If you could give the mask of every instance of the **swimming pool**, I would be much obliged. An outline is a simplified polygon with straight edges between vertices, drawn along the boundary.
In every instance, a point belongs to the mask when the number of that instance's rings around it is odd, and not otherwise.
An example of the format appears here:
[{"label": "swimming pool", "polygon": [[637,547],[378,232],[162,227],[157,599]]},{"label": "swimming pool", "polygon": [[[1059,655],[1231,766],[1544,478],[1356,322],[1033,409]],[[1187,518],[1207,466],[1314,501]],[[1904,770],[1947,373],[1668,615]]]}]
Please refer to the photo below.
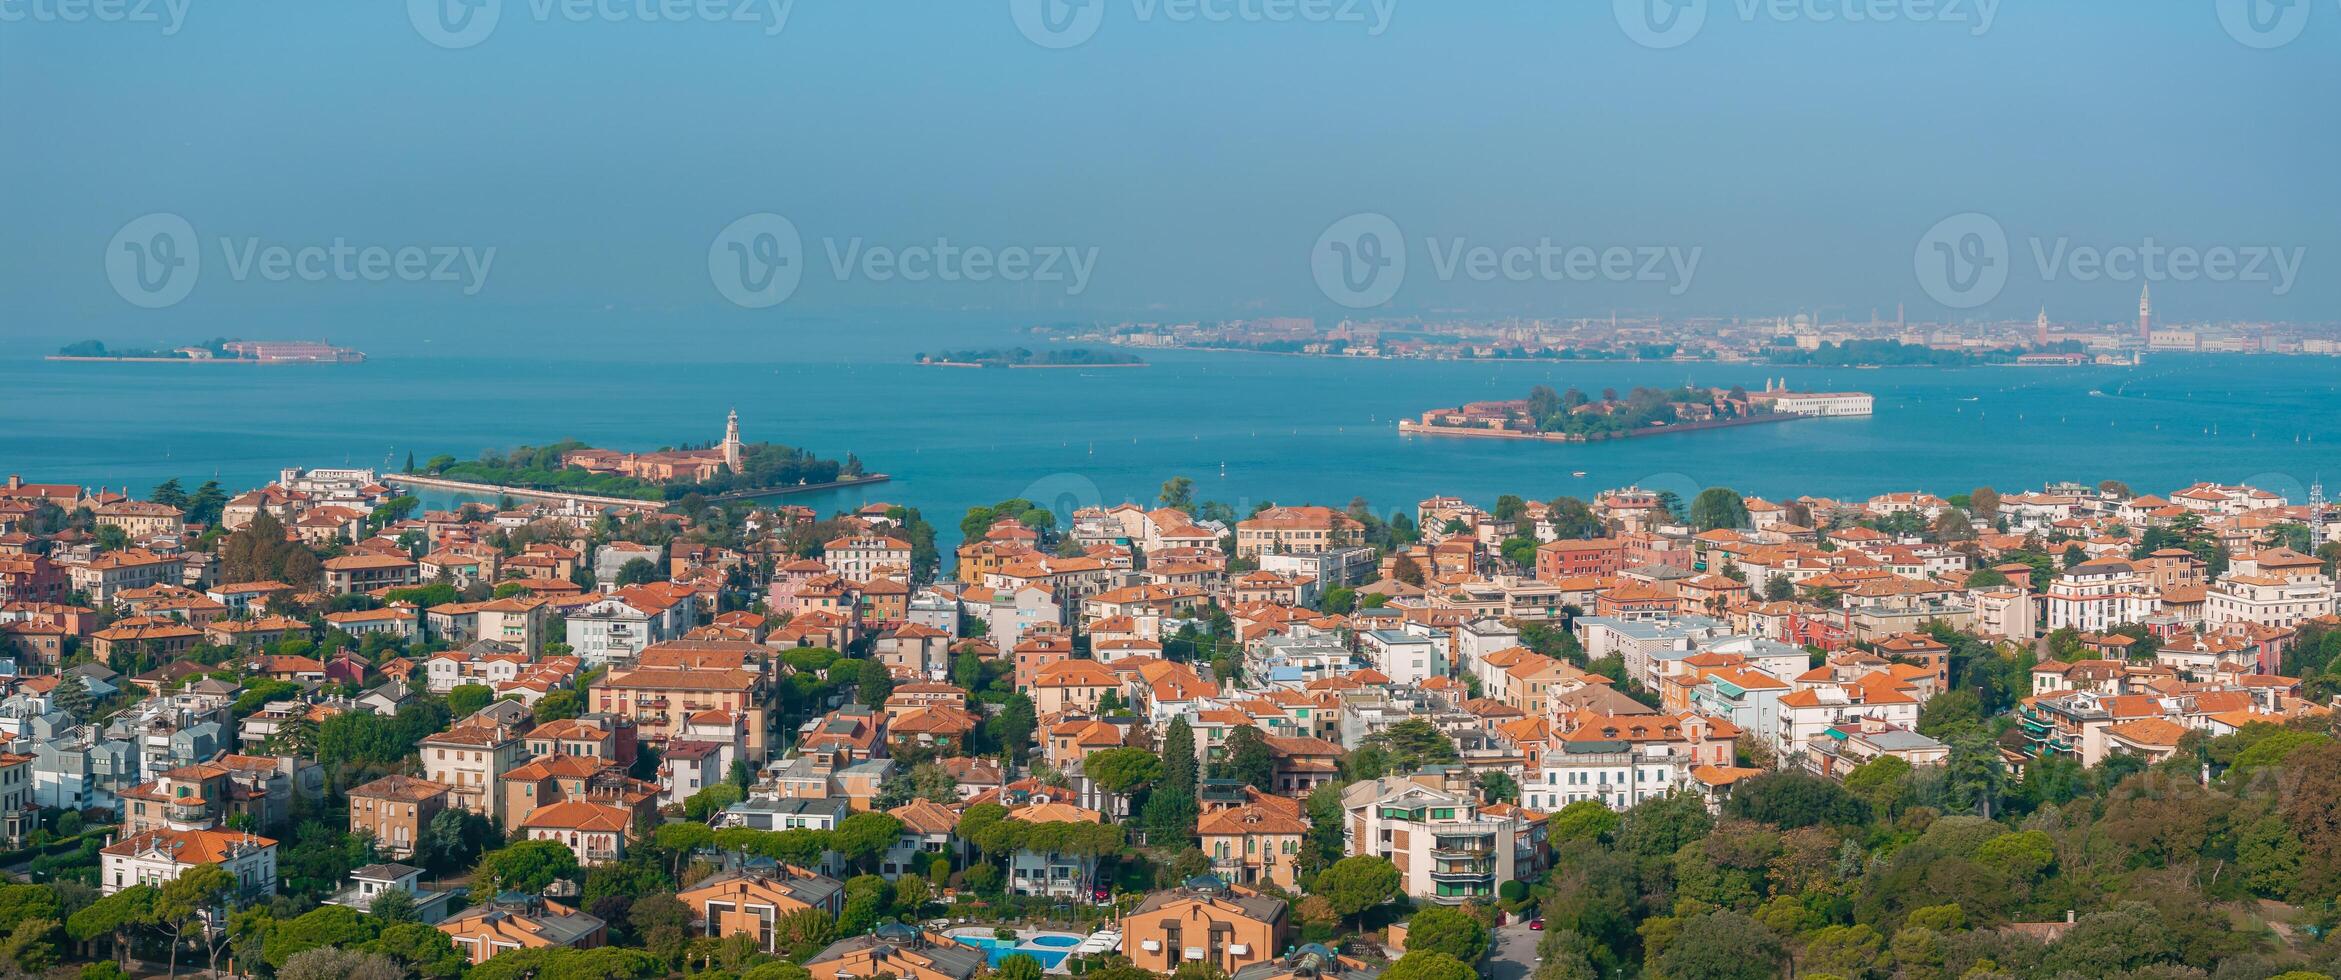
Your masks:
[{"label": "swimming pool", "polygon": [[1082,941],[1081,937],[1062,934],[1044,934],[1027,941],[999,938],[987,936],[957,935],[950,937],[960,944],[985,951],[988,967],[998,969],[1007,956],[1018,954],[1032,956],[1045,971],[1059,966]]}]

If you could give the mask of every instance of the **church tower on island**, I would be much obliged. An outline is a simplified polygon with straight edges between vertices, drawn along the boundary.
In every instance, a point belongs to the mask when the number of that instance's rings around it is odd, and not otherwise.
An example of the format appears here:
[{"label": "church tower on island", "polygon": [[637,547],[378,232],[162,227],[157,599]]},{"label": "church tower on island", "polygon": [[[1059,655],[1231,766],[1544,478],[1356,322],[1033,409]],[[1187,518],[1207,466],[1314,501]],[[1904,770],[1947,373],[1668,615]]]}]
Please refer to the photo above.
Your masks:
[{"label": "church tower on island", "polygon": [[728,414],[725,434],[721,447],[725,464],[729,471],[736,474],[742,471],[742,448],[736,407]]}]

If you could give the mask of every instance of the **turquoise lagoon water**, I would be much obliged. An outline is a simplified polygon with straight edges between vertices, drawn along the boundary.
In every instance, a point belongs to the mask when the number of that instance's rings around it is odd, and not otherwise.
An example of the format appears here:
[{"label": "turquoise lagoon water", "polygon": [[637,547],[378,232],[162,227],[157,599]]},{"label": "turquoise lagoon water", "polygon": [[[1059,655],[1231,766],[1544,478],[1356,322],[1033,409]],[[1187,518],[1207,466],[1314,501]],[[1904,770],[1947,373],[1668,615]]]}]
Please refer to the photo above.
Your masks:
[{"label": "turquoise lagoon water", "polygon": [[[825,510],[881,499],[920,506],[949,538],[964,507],[1018,495],[1069,507],[1152,497],[1165,478],[1191,476],[1198,498],[1224,500],[1243,512],[1258,502],[1345,504],[1360,495],[1384,513],[1438,492],[1486,501],[1503,492],[1543,498],[1635,483],[1690,494],[1712,484],[1770,496],[1804,493],[1858,497],[1894,489],[2028,488],[2053,479],[2122,479],[2141,490],[2168,491],[2196,479],[2257,482],[2299,499],[2312,479],[2341,476],[2341,359],[2271,356],[2155,356],[2138,368],[1803,369],[1740,365],[1368,361],[1156,351],[1145,369],[976,371],[919,367],[889,353],[809,361],[742,359],[718,362],[684,354],[468,356],[442,345],[345,366],[267,367],[49,363],[29,354],[0,358],[0,469],[34,479],[147,489],[163,478],[219,479],[232,490],[258,485],[288,466],[388,465],[572,437],[608,447],[646,448],[719,438],[725,411],[737,407],[748,439],[784,441],[836,457],[851,451],[893,482],[794,499]],[[1535,383],[1588,390],[1688,383],[1757,388],[1773,376],[1801,390],[1866,390],[1878,395],[1876,415],[1575,446],[1398,436],[1393,422],[1434,406],[1523,395]]]}]

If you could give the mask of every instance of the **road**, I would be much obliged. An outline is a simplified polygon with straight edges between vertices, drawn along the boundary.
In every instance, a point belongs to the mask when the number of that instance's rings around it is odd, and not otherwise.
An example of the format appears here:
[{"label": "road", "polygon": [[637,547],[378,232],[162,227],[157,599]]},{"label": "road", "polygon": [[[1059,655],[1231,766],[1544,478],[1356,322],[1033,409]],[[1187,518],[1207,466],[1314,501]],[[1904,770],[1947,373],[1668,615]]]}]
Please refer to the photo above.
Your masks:
[{"label": "road", "polygon": [[1492,980],[1525,980],[1535,965],[1535,951],[1542,933],[1529,929],[1526,922],[1500,927],[1496,932],[1496,943],[1487,965],[1487,976]]}]

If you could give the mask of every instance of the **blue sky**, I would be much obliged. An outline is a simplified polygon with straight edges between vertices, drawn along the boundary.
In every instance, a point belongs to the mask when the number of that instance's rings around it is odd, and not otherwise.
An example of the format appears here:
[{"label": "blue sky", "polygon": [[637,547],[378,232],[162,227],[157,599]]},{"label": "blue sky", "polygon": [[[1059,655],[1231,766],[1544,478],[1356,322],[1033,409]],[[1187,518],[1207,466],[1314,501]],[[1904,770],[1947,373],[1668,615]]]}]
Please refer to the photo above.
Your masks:
[{"label": "blue sky", "polygon": [[[1636,44],[1610,2],[1391,1],[1389,23],[1262,22],[1244,15],[1275,0],[1217,1],[1235,20],[1199,22],[1156,0],[1103,0],[1103,22],[1085,43],[1054,51],[1021,35],[1007,1],[796,0],[777,35],[764,24],[570,18],[507,0],[485,41],[453,50],[427,39],[402,4],[185,0],[182,23],[58,23],[53,0],[5,0],[0,21],[0,184],[0,307],[10,339],[400,331],[449,324],[512,328],[496,337],[643,324],[727,336],[786,323],[987,322],[1340,312],[1312,281],[1308,253],[1322,230],[1350,213],[1383,213],[1405,232],[1413,268],[1386,311],[1546,315],[1853,313],[1908,303],[1912,318],[2027,317],[2043,303],[2061,320],[2126,319],[2138,280],[2038,274],[2030,243],[2291,249],[2304,260],[2289,292],[2265,282],[2156,281],[2157,308],[2169,319],[2341,320],[2335,181],[2341,4],[2316,0],[2291,43],[2259,50],[2225,31],[2214,5],[2089,0],[2002,5],[1978,37],[1975,0],[1933,8],[1965,23],[1815,21],[1854,0],[1745,11],[1748,0],[1710,0],[1698,34],[1671,50]],[[449,282],[268,281],[226,271],[238,243],[293,247],[332,242],[497,251],[475,293]],[[1697,275],[1678,291],[1643,281],[1475,281],[1431,273],[1436,248],[1535,244],[1698,249]],[[1092,253],[1095,270],[1076,293],[1064,281],[911,282],[831,269],[830,249],[929,245]],[[1970,210],[1992,216],[2014,241],[2009,283],[1971,311],[1938,306],[1913,275],[1913,250],[1938,219]],[[786,216],[803,236],[804,283],[778,307],[743,311],[710,287],[710,242],[728,223],[760,211]],[[201,284],[166,310],[133,307],[109,285],[104,256],[124,224],[155,211],[183,216],[205,250]]]}]

